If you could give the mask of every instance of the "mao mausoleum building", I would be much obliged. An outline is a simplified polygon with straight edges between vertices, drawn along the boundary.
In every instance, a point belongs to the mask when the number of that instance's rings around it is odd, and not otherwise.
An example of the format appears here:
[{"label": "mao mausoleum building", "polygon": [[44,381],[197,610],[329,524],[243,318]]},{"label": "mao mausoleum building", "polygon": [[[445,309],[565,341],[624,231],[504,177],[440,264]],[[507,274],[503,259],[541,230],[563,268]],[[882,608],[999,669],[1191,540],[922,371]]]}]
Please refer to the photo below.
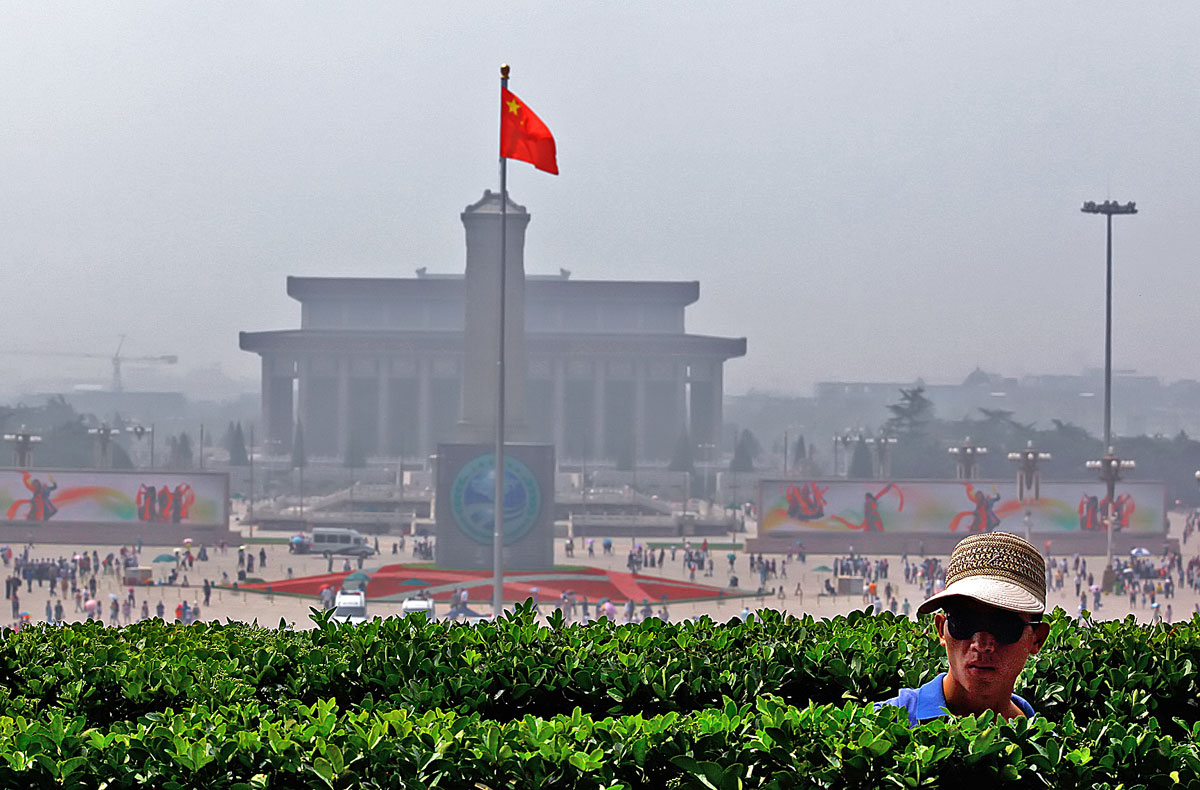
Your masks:
[{"label": "mao mausoleum building", "polygon": [[[462,415],[465,352],[465,282],[463,274],[430,274],[424,267],[408,278],[289,277],[286,294],[301,303],[300,328],[240,333],[240,348],[261,355],[263,420],[270,445],[283,453],[290,445],[297,420],[302,424],[308,457],[343,457],[353,440],[368,456],[422,458],[434,453],[438,442],[454,441]],[[685,310],[699,298],[699,282],[579,280],[562,269],[558,275],[526,275],[524,294],[524,429],[511,440],[554,443],[559,462],[666,462],[686,426],[693,444],[710,444],[721,435],[724,361],[745,355],[746,340],[690,334],[685,330]],[[499,195],[486,191],[483,198],[463,211],[468,263],[498,259]],[[527,211],[509,199],[508,212],[508,271],[521,271]],[[488,341],[494,352],[495,334]]]}]

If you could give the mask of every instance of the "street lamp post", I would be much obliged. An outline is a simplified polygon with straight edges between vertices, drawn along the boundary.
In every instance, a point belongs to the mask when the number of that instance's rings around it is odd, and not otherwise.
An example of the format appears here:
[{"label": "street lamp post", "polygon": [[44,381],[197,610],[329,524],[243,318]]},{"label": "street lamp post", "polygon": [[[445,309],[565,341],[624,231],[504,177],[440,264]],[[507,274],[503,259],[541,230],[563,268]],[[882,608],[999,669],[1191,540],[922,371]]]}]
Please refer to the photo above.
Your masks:
[{"label": "street lamp post", "polygon": [[[851,462],[851,445],[857,441],[858,436],[852,435],[850,428],[846,428],[842,434],[833,436],[834,448],[834,467],[833,472],[834,476],[848,476]],[[841,465],[839,463],[839,444],[843,452],[841,454],[844,459],[845,474],[841,474]]]},{"label": "street lamp post", "polygon": [[149,468],[153,470],[155,463],[155,453],[154,430],[153,425],[147,426],[140,424],[135,424],[126,428],[127,431],[133,435],[135,439],[140,440],[148,436],[150,443]]},{"label": "street lamp post", "polygon": [[1112,215],[1131,215],[1137,213],[1136,204],[1132,202],[1122,204],[1107,200],[1100,204],[1090,201],[1084,203],[1081,209],[1083,213],[1106,215],[1107,235],[1106,258],[1106,303],[1105,326],[1105,366],[1104,399],[1104,447],[1112,447],[1111,424],[1112,326]]},{"label": "street lamp post", "polygon": [[3,435],[4,440],[14,444],[14,461],[16,466],[23,468],[32,467],[33,445],[41,442],[43,437],[30,433],[23,424],[17,433]]},{"label": "street lamp post", "polygon": [[873,452],[876,478],[881,479],[886,479],[890,477],[891,446],[898,441],[896,437],[890,436],[881,430],[876,437],[867,437],[866,441],[872,448]]},{"label": "street lamp post", "polygon": [[1113,448],[1109,447],[1106,455],[1102,459],[1087,461],[1087,468],[1097,471],[1101,480],[1106,484],[1105,518],[1107,538],[1106,561],[1106,575],[1112,572],[1113,504],[1114,506],[1116,484],[1122,479],[1121,471],[1135,468],[1135,461],[1118,458],[1115,454]]},{"label": "street lamp post", "polygon": [[121,433],[119,429],[109,427],[108,423],[101,423],[100,427],[88,429],[88,433],[94,435],[97,440],[98,459],[97,464],[98,468],[105,469],[111,468],[111,450],[113,438]]},{"label": "street lamp post", "polygon": [[[1024,450],[1007,454],[1008,460],[1017,463],[1018,475],[1017,479],[1018,499],[1025,504],[1025,539],[1030,542],[1031,536],[1032,509],[1031,502],[1040,500],[1040,472],[1038,468],[1039,462],[1051,460],[1051,454],[1039,451],[1033,448],[1033,443],[1031,439]],[[1031,491],[1033,498],[1027,499],[1026,494]]]},{"label": "street lamp post", "polygon": [[948,448],[949,454],[955,456],[957,480],[972,480],[978,477],[978,457],[987,454],[987,447],[975,445],[971,442],[970,437],[966,437],[962,445]]}]

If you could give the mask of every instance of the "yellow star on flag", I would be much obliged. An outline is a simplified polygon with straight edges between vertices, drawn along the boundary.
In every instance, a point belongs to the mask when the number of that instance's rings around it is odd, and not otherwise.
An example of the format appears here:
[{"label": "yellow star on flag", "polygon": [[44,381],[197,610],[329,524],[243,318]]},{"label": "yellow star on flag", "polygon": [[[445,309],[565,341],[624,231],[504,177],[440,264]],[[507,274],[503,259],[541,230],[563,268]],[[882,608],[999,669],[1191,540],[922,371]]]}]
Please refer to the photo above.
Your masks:
[{"label": "yellow star on flag", "polygon": [[514,114],[518,114],[518,111],[521,105],[515,100],[510,100],[506,105],[510,113]]}]

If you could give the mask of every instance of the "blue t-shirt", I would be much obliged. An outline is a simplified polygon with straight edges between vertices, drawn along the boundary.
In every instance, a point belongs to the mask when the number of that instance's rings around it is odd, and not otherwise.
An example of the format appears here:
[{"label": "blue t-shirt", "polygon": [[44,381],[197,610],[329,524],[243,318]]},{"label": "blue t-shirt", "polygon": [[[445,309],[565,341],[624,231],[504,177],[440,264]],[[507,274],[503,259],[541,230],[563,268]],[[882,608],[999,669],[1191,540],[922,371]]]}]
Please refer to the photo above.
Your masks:
[{"label": "blue t-shirt", "polygon": [[[917,689],[901,689],[896,697],[876,704],[876,709],[884,705],[906,708],[910,727],[938,718],[948,716],[947,703],[944,695],[943,680],[947,673],[941,673],[936,678]],[[1011,698],[1013,702],[1027,717],[1032,718],[1036,715],[1030,704],[1020,696],[1013,694]]]}]

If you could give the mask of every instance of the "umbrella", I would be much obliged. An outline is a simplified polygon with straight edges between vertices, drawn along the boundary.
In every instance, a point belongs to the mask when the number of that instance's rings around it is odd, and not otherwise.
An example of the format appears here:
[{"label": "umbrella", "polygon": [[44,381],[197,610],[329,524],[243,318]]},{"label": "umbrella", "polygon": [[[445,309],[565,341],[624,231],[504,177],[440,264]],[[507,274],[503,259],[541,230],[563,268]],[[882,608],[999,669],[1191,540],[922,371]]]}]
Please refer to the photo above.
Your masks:
[{"label": "umbrella", "polygon": [[1138,547],[1130,550],[1130,556],[1143,557],[1147,556],[1151,556],[1151,551],[1146,548],[1142,547]]},{"label": "umbrella", "polygon": [[1160,603],[1159,602],[1155,602],[1151,604],[1151,608],[1155,608],[1156,609],[1160,607]]},{"label": "umbrella", "polygon": [[348,575],[345,579],[345,581],[370,581],[370,575],[362,571],[356,571]]},{"label": "umbrella", "polygon": [[1101,586],[1099,585],[1094,584],[1089,588],[1091,592],[1097,592],[1101,591]]},{"label": "umbrella", "polygon": [[153,561],[154,563],[169,562],[175,563],[176,557],[173,555],[164,553],[164,554],[157,555]]},{"label": "umbrella", "polygon": [[833,569],[824,564],[813,569],[814,572],[831,573],[833,572]]},{"label": "umbrella", "polygon": [[98,607],[98,602],[94,599],[88,599],[84,604],[85,610],[90,611],[94,610]]}]

